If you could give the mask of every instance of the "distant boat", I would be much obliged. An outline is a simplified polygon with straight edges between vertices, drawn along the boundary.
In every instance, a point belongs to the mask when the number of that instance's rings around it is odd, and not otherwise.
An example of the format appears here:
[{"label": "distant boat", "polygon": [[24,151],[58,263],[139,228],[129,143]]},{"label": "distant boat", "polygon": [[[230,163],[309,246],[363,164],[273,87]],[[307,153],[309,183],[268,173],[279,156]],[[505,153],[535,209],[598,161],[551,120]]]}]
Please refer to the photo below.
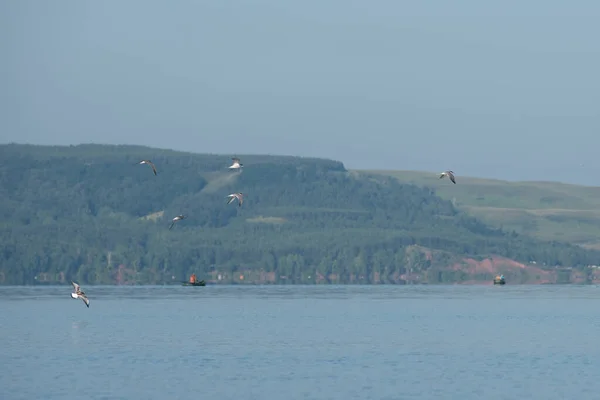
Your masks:
[{"label": "distant boat", "polygon": [[194,283],[186,281],[182,282],[182,286],[206,286],[206,282],[203,280],[199,280],[201,281],[194,282]]},{"label": "distant boat", "polygon": [[494,285],[503,285],[506,283],[505,278],[503,275],[496,275],[493,281]]}]

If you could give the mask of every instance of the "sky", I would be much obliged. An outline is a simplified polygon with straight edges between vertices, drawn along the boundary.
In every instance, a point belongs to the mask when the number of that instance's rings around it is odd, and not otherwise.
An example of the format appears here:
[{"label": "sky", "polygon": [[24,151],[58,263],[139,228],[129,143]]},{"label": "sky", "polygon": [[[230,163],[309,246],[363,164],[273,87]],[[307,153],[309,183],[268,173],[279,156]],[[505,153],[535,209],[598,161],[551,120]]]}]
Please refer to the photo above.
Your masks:
[{"label": "sky", "polygon": [[59,1],[7,0],[0,3],[0,143],[65,144],[94,143],[135,144],[203,153],[240,154],[279,154],[328,158],[342,161],[347,168],[420,170],[437,172],[450,169],[458,175],[516,180],[551,180],[600,186],[600,165],[597,160],[600,138],[600,1],[508,0],[496,3],[477,0],[362,0],[273,0],[163,1],[147,0]]}]

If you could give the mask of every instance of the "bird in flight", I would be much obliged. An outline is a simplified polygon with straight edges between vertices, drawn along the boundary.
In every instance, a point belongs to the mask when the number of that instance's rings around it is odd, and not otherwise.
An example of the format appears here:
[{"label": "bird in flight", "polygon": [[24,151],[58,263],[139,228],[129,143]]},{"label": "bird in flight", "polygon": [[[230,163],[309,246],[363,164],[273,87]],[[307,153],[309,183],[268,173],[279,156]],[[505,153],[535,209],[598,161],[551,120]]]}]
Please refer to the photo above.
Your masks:
[{"label": "bird in flight", "polygon": [[89,300],[87,296],[81,289],[80,285],[74,282],[72,282],[72,284],[74,288],[74,292],[70,294],[73,299],[81,299],[88,308],[89,308],[90,301]]},{"label": "bird in flight", "polygon": [[456,183],[453,171],[447,170],[449,171],[442,172],[439,177],[439,179],[441,179],[445,177],[446,175],[455,185]]},{"label": "bird in flight", "polygon": [[233,157],[232,160],[233,163],[232,164],[229,168],[230,169],[241,169],[243,166],[243,164],[241,164],[240,159],[236,157]]},{"label": "bird in flight", "polygon": [[229,197],[229,201],[226,203],[229,204],[235,200],[236,199],[237,199],[239,203],[238,206],[241,207],[243,203],[243,193],[239,192],[240,193],[234,193],[227,196],[228,199]]},{"label": "bird in flight", "polygon": [[178,215],[172,219],[172,223],[169,228],[170,231],[176,222],[181,220],[185,218],[187,218],[183,215]]},{"label": "bird in flight", "polygon": [[157,171],[155,165],[149,160],[143,160],[138,163],[139,164],[146,164],[150,165],[153,171],[154,175],[157,175]]}]

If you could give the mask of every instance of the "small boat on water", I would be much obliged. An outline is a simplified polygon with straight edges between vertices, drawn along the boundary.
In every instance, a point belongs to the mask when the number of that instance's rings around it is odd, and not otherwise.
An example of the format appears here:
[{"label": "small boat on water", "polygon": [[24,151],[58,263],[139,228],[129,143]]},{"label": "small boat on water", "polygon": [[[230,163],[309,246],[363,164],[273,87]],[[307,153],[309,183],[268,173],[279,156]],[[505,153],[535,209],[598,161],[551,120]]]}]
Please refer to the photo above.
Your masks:
[{"label": "small boat on water", "polygon": [[206,282],[203,280],[199,280],[201,281],[193,282],[182,282],[182,286],[206,286]]},{"label": "small boat on water", "polygon": [[203,280],[197,281],[196,276],[195,274],[192,274],[187,282],[182,282],[182,285],[185,286],[206,286],[206,282]]},{"label": "small boat on water", "polygon": [[504,275],[496,275],[493,281],[494,285],[503,285],[506,283]]}]

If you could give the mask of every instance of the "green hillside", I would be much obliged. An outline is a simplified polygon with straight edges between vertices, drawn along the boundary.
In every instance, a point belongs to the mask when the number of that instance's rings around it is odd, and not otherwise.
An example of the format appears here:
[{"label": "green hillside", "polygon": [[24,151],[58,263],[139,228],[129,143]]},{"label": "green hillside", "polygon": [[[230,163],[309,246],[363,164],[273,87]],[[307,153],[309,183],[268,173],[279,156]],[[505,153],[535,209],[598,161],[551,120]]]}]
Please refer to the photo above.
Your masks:
[{"label": "green hillside", "polygon": [[437,174],[433,172],[405,171],[364,171],[364,173],[397,178],[399,182],[413,184],[434,189],[436,194],[445,199],[452,201],[457,208],[464,211],[493,226],[526,234],[545,240],[555,240],[568,242],[588,247],[600,248],[600,187],[593,187],[567,184],[555,182],[517,182],[457,176],[457,185],[453,185],[447,179],[439,180]]},{"label": "green hillside", "polygon": [[[178,282],[194,271],[199,278],[212,279],[221,276],[221,282],[358,283],[401,283],[413,276],[422,281],[443,282],[470,279],[456,267],[465,259],[499,256],[525,263],[532,261],[549,266],[581,267],[599,262],[600,252],[566,244],[546,242],[490,227],[454,207],[451,202],[434,195],[430,189],[401,183],[394,178],[346,171],[342,163],[330,160],[276,156],[240,156],[245,167],[241,172],[227,170],[231,156],[195,154],[134,146],[87,145],[73,146],[36,146],[11,144],[0,146],[0,281],[6,284],[21,284],[63,282],[73,278],[84,283],[155,283]],[[242,191],[246,196],[243,206],[226,205],[226,195]],[[136,164],[142,159],[150,159],[156,164],[158,175],[154,176],[149,166]],[[180,213],[188,217],[169,230],[171,219]]]}]

